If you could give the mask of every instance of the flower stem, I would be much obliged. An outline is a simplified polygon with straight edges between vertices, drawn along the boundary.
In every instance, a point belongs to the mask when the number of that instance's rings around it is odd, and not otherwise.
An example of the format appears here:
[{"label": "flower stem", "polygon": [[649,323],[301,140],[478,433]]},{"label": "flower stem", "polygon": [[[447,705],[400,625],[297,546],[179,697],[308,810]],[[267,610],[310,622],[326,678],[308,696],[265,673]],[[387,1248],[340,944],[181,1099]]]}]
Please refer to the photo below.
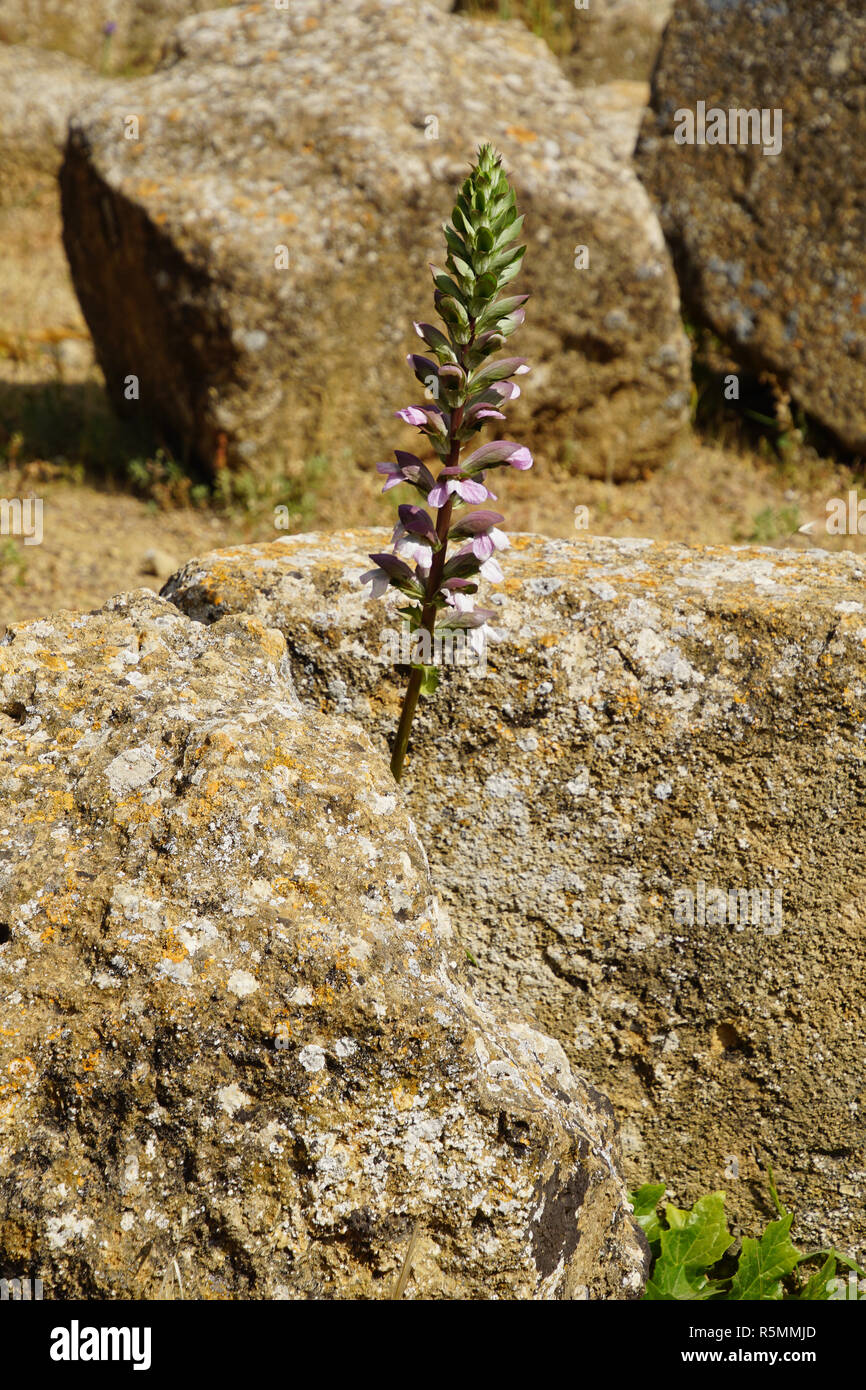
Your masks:
[{"label": "flower stem", "polygon": [[391,770],[396,782],[400,781],[412,723],[419,698],[424,672],[419,668],[413,668],[405,695],[391,758]]}]

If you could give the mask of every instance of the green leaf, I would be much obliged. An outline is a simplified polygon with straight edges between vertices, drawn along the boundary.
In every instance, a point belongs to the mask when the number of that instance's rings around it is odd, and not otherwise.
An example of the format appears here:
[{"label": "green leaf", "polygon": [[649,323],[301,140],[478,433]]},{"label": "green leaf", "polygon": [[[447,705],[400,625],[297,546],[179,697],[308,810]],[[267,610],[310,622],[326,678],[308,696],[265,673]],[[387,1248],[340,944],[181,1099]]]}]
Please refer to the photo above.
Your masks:
[{"label": "green leaf", "polygon": [[834,1290],[829,1287],[832,1280],[835,1289],[835,1280],[837,1265],[835,1256],[831,1253],[820,1268],[813,1273],[798,1295],[799,1301],[829,1301],[831,1294]]},{"label": "green leaf", "polygon": [[452,251],[450,255],[451,266],[470,289],[475,284],[475,274],[470,264]]},{"label": "green leaf", "polygon": [[657,1244],[661,1234],[661,1226],[657,1211],[658,1206],[665,1194],[665,1184],[644,1184],[636,1191],[628,1195],[633,1207],[635,1219],[643,1231],[651,1245]]},{"label": "green leaf", "polygon": [[506,219],[506,224],[496,236],[496,250],[499,251],[517,236],[519,236],[523,226],[524,219],[522,215],[519,217],[512,215],[510,219]]},{"label": "green leaf", "polygon": [[707,1273],[723,1256],[732,1243],[732,1237],[727,1228],[724,1208],[725,1194],[717,1191],[698,1199],[691,1210],[679,1209],[670,1204],[665,1207],[665,1216],[669,1229],[660,1231],[660,1254],[647,1287],[645,1298],[651,1301],[705,1300],[716,1295],[722,1287],[721,1283],[708,1279]]},{"label": "green leaf", "polygon": [[460,300],[462,293],[458,285],[438,267],[431,265],[431,270],[435,284],[442,294],[448,296],[455,296]]},{"label": "green leaf", "polygon": [[521,269],[521,264],[519,260],[498,272],[498,284],[500,289],[504,288],[510,282],[517,277]]},{"label": "green leaf", "polygon": [[497,273],[512,265],[514,263],[522,260],[526,252],[526,245],[521,245],[499,252],[491,258],[491,269]]},{"label": "green leaf", "polygon": [[790,1239],[790,1232],[793,1216],[789,1213],[778,1220],[770,1223],[759,1240],[748,1237],[744,1238],[737,1271],[733,1279],[729,1296],[732,1301],[763,1301],[782,1299],[781,1279],[792,1272],[799,1262],[800,1256]]},{"label": "green leaf", "polygon": [[524,296],[519,295],[506,298],[502,298],[493,302],[479,319],[476,326],[476,330],[479,334],[484,331],[491,325],[508,316],[524,302]]},{"label": "green leaf", "polygon": [[411,605],[402,607],[397,610],[399,614],[405,618],[410,628],[413,632],[420,626],[423,610],[422,605]]},{"label": "green leaf", "polygon": [[419,669],[423,672],[423,676],[419,694],[424,697],[429,697],[433,695],[438,687],[440,680],[440,674],[437,666],[427,665],[413,665],[413,669]]},{"label": "green leaf", "polygon": [[470,256],[470,249],[463,238],[458,234],[452,226],[444,223],[443,230],[446,242],[450,250],[462,258],[468,260]]}]

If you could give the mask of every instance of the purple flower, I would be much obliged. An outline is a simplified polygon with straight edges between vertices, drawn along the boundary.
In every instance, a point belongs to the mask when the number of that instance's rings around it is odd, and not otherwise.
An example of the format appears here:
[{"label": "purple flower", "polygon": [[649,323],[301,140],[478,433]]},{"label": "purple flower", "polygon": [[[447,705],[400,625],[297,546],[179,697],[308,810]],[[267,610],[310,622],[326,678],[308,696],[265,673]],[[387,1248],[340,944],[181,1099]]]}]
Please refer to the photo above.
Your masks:
[{"label": "purple flower", "polygon": [[413,486],[425,496],[433,486],[435,481],[429,470],[415,455],[399,450],[395,452],[396,464],[389,461],[377,463],[377,471],[387,476],[387,480],[382,489],[383,493],[393,487],[406,483]]},{"label": "purple flower", "polygon": [[424,426],[427,422],[427,417],[424,411],[418,407],[410,406],[395,412],[397,417],[403,419],[407,424],[415,426]]},{"label": "purple flower", "polygon": [[427,538],[430,545],[438,546],[438,537],[435,525],[431,517],[423,508],[410,504],[403,504],[398,509],[400,523],[406,533],[421,537]]},{"label": "purple flower", "polygon": [[372,583],[372,597],[381,597],[391,584],[414,598],[423,597],[423,591],[418,579],[406,562],[395,555],[387,552],[369,555],[376,563],[376,568],[365,573],[359,579],[360,584]]},{"label": "purple flower", "polygon": [[526,470],[532,467],[533,461],[531,453],[526,447],[507,440],[494,440],[475,450],[462,464],[463,471],[474,474],[490,468],[507,464],[519,470]]},{"label": "purple flower", "polygon": [[455,467],[442,468],[438,480],[427,495],[428,504],[437,507],[444,506],[450,496],[455,495],[468,503],[479,503],[495,496],[478,480],[464,479],[461,475],[461,468]]},{"label": "purple flower", "polygon": [[509,543],[502,533],[498,533],[502,541],[498,547],[492,539],[485,553],[479,553],[476,545],[487,541],[489,537],[479,537],[461,548],[454,557],[454,561],[461,560],[467,563],[471,559],[475,566],[475,570],[484,578],[493,582],[501,582],[504,576],[500,566],[493,556],[494,548],[505,548]]},{"label": "purple flower", "polygon": [[102,31],[105,37],[109,38],[113,36],[117,29],[117,24],[113,21],[108,21],[103,25],[103,29]]}]

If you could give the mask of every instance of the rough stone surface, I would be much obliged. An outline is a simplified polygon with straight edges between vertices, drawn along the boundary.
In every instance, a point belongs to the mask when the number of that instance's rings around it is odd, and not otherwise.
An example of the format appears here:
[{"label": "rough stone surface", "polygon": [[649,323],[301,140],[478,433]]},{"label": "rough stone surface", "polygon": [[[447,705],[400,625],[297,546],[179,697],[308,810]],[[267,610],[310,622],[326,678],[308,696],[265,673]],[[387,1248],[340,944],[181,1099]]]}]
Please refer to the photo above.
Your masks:
[{"label": "rough stone surface", "polygon": [[[866,571],[862,556],[723,547],[703,549],[633,540],[550,541],[523,535],[506,554],[506,582],[480,601],[499,608],[486,678],[453,668],[417,718],[403,783],[442,898],[456,909],[458,936],[479,963],[472,982],[483,995],[529,1011],[561,1042],[572,1063],[610,1096],[622,1125],[629,1181],[665,1180],[683,1202],[722,1187],[736,1222],[749,1234],[771,1213],[764,1164],[772,1162],[803,1241],[866,1253],[864,1125],[864,835],[866,831]],[[304,536],[218,553],[187,565],[163,592],[204,623],[223,613],[249,612],[286,635],[298,691],[312,707],[356,717],[382,742],[395,728],[406,672],[389,667],[383,629],[400,622],[356,586],[368,552],[382,548],[383,532]],[[736,901],[733,922],[710,890],[767,891],[767,900]],[[699,882],[713,908],[699,921]],[[684,921],[685,891],[692,894],[694,923]]]},{"label": "rough stone surface", "polygon": [[[727,344],[744,367],[773,371],[796,400],[851,450],[866,452],[866,187],[862,154],[866,140],[866,12],[858,0],[788,0],[784,3],[721,4],[718,0],[680,0],[665,35],[637,157],[638,170],[657,203],[677,263],[684,300]],[[675,110],[695,107],[700,99],[710,108],[782,110],[782,152],[766,157],[759,145],[677,145],[673,138]]]},{"label": "rough stone surface", "polygon": [[62,160],[69,116],[73,109],[81,107],[98,88],[98,79],[83,65],[63,55],[36,48],[0,45],[0,204],[14,197],[20,179],[35,173],[56,175]]},{"label": "rough stone surface", "polygon": [[[226,0],[0,0],[0,43],[37,45],[65,53],[91,66],[112,72],[120,68],[152,65],[158,58],[164,42],[178,22],[193,13],[217,9]],[[117,26],[109,47],[105,45],[103,26],[109,20]]]},{"label": "rough stone surface", "polygon": [[241,615],[204,628],[144,590],[88,614],[65,613],[9,628],[0,642],[0,1146],[0,1267],[7,1276],[38,1270],[48,1298],[389,1297],[415,1222],[421,1223],[410,1298],[633,1298],[640,1290],[646,1247],[627,1209],[610,1106],[572,1073],[560,1046],[525,1023],[477,1005],[453,968],[455,940],[432,892],[424,853],[388,770],[362,730],[328,718],[308,719],[293,689],[282,636]]},{"label": "rough stone surface", "polygon": [[[595,476],[629,476],[667,460],[687,421],[690,377],[676,286],[660,227],[627,156],[641,104],[620,85],[583,103],[542,41],[518,25],[499,26],[448,15],[415,0],[350,0],[324,9],[316,0],[295,0],[288,12],[252,5],[192,18],[179,26],[163,66],[150,77],[111,87],[74,122],[62,176],[66,247],[77,291],[113,398],[121,409],[144,410],[159,421],[175,446],[202,465],[280,475],[314,454],[383,457],[396,443],[392,411],[416,399],[418,389],[404,356],[419,346],[410,321],[433,313],[428,260],[442,258],[441,228],[479,142],[490,140],[501,149],[524,211],[529,249],[519,287],[533,294],[518,350],[535,365],[511,419],[515,429],[531,427],[537,456]],[[140,401],[129,407],[123,392],[128,375],[140,377]],[[140,139],[124,139],[124,120],[137,114]],[[590,268],[575,270],[575,247],[590,250]]]},{"label": "rough stone surface", "polygon": [[590,0],[586,11],[575,10],[573,25],[578,28],[575,43],[571,52],[563,56],[563,66],[570,79],[580,85],[604,82],[614,79],[648,80],[657,57],[663,31],[673,9],[674,0]]}]

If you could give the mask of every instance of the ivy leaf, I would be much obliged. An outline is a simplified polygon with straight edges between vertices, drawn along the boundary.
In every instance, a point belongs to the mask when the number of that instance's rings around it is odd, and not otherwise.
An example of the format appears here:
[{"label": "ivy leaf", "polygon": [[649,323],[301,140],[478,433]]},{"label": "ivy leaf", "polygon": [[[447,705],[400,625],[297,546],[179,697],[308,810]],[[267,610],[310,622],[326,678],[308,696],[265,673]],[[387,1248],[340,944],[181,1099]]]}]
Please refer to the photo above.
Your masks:
[{"label": "ivy leaf", "polygon": [[656,1209],[666,1193],[665,1183],[659,1184],[645,1184],[629,1195],[634,1211],[634,1217],[646,1236],[651,1246],[658,1245],[661,1233],[661,1223]]},{"label": "ivy leaf", "polygon": [[669,1229],[660,1231],[660,1254],[645,1293],[645,1299],[652,1301],[706,1300],[717,1294],[722,1286],[719,1282],[710,1280],[706,1274],[723,1256],[732,1243],[733,1238],[727,1228],[724,1208],[725,1194],[717,1191],[698,1199],[691,1210],[679,1209],[669,1203],[664,1210]]},{"label": "ivy leaf", "polygon": [[729,1296],[730,1300],[768,1301],[782,1299],[782,1278],[791,1273],[799,1262],[800,1256],[790,1239],[790,1231],[793,1218],[789,1212],[783,1218],[770,1223],[759,1240],[748,1237],[744,1238],[737,1271],[733,1279]]}]

